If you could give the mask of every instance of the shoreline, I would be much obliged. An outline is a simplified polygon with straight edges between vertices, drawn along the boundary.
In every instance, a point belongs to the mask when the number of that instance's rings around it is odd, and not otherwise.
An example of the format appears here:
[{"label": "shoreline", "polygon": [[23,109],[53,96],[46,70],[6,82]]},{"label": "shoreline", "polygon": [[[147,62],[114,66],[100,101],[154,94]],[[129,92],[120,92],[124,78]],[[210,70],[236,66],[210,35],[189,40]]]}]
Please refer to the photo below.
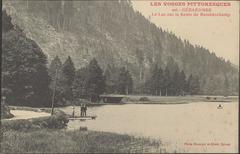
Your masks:
[{"label": "shoreline", "polygon": [[[170,105],[195,103],[209,102],[210,103],[234,103],[239,101],[238,96],[228,96],[230,97],[218,96],[203,95],[193,96],[158,96],[140,95],[121,95],[124,96],[123,101],[119,103],[105,103],[101,102],[93,103],[87,103],[88,106],[91,107],[107,105],[116,105],[135,104],[146,104],[157,105],[155,104],[164,105]],[[22,110],[40,112],[45,112],[50,113],[51,109],[50,107],[37,107],[19,106],[15,106],[9,105],[10,110]],[[60,106],[54,108],[59,108],[73,106],[71,105],[67,105],[65,106]],[[140,99],[145,97],[149,100],[146,101],[140,101]],[[209,98],[211,99],[206,99]],[[77,106],[79,105],[74,105]]]}]

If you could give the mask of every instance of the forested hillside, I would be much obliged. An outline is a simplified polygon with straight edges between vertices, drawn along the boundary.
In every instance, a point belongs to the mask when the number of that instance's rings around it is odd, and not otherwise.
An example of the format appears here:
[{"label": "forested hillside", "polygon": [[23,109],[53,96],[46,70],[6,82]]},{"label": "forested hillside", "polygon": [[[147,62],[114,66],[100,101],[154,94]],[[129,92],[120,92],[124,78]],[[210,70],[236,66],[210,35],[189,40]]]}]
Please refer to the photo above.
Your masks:
[{"label": "forested hillside", "polygon": [[125,66],[133,76],[134,93],[141,93],[146,88],[146,84],[151,78],[153,69],[156,65],[160,68],[165,69],[167,65],[172,66],[169,69],[172,78],[176,69],[183,70],[187,78],[192,75],[198,76],[200,83],[200,87],[199,94],[221,94],[238,95],[238,69],[231,64],[223,59],[218,57],[207,49],[203,47],[191,44],[186,40],[176,37],[173,33],[165,31],[151,23],[139,12],[134,11],[130,1],[36,1],[10,1],[4,0],[3,7],[12,18],[13,24],[18,25],[26,34],[30,38],[36,42],[44,53],[48,56],[48,61],[50,61],[57,55],[63,62],[70,55],[75,65],[78,69],[87,65],[94,56],[103,70],[106,70],[108,65],[119,67]]}]

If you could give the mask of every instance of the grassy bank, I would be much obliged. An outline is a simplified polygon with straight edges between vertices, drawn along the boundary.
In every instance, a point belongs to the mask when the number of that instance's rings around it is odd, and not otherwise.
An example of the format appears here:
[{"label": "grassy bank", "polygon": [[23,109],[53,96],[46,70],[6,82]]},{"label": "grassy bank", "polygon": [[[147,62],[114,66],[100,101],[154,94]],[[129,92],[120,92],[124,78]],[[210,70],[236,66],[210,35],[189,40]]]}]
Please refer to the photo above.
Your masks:
[{"label": "grassy bank", "polygon": [[137,153],[144,152],[161,152],[160,147],[160,142],[156,141],[146,138],[136,138],[132,136],[127,135],[123,135],[111,133],[102,132],[86,131],[87,132],[78,131],[52,130],[42,129],[44,130],[29,130],[28,132],[16,131],[7,131],[3,132],[3,136],[1,144],[1,152],[4,153],[58,153],[112,153],[127,152],[125,153],[133,152]]}]

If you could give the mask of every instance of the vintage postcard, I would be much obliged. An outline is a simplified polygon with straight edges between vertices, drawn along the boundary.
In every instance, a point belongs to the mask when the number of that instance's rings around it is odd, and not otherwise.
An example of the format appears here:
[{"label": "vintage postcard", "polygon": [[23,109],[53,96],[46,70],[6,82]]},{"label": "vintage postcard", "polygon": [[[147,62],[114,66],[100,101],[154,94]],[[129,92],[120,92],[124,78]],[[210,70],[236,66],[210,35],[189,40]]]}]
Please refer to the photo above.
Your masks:
[{"label": "vintage postcard", "polygon": [[1,153],[239,153],[239,148],[239,11],[240,1],[200,0],[195,1],[185,0],[2,0],[2,14],[1,103]]}]

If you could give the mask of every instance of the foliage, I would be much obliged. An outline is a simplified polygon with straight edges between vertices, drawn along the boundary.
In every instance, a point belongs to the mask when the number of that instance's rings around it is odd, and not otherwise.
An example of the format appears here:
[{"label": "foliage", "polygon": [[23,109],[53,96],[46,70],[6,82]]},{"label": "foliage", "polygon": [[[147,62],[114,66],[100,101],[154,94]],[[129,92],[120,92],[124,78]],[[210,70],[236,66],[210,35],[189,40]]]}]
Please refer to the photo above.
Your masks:
[{"label": "foliage", "polygon": [[194,76],[194,78],[191,74],[187,81],[185,73],[183,70],[180,73],[177,63],[175,63],[173,59],[169,58],[170,61],[163,72],[160,66],[159,68],[157,64],[153,65],[150,78],[145,84],[146,84],[144,88],[149,89],[151,95],[160,95],[160,96],[164,95],[168,96],[169,95],[174,96],[178,95],[193,94],[198,94],[200,90],[200,85],[198,76]]},{"label": "foliage", "polygon": [[99,95],[103,93],[105,88],[105,78],[102,70],[98,64],[99,63],[95,60],[97,59],[92,59],[88,66],[79,70],[76,72],[76,76],[73,85],[73,89],[74,97],[77,98],[81,98],[81,96],[82,96],[89,99],[92,102],[98,101],[99,99]]},{"label": "foliage", "polygon": [[5,33],[13,29],[14,27],[12,23],[11,22],[11,17],[7,15],[6,10],[2,11],[2,21],[4,21],[2,24],[2,32]]},{"label": "foliage", "polygon": [[55,94],[54,101],[57,103],[54,105],[61,105],[65,103],[64,92],[64,87],[63,85],[64,81],[64,77],[62,71],[62,63],[58,56],[56,56],[52,61],[49,67],[48,72],[50,76],[51,80],[50,87],[51,91],[51,95],[53,95],[53,91],[55,90]]},{"label": "foliage", "polygon": [[[10,93],[7,94],[7,103],[13,105],[45,106],[49,106],[49,90],[48,86],[50,81],[48,74],[46,65],[47,63],[47,58],[42,51],[38,45],[32,40],[26,37],[22,30],[17,27],[9,26],[13,28],[3,32],[2,39],[2,88],[9,89]],[[8,28],[11,21],[11,17],[4,17],[4,19],[8,20],[3,22],[9,23]],[[3,15],[7,15],[5,12]]]},{"label": "foliage", "polygon": [[14,117],[12,116],[14,115],[10,113],[10,109],[9,108],[6,104],[1,102],[1,119],[6,119]]},{"label": "foliage", "polygon": [[107,65],[107,67],[104,74],[106,81],[105,92],[109,94],[117,93],[117,87],[119,72],[119,68],[115,67],[116,66]]},{"label": "foliage", "polygon": [[130,73],[125,67],[121,67],[123,68],[120,68],[119,73],[117,85],[116,89],[117,89],[118,94],[127,94],[127,95],[131,93],[132,93],[133,85],[133,81]]},{"label": "foliage", "polygon": [[83,68],[82,68],[76,71],[76,73],[72,88],[73,90],[73,97],[76,99],[83,98],[87,98],[86,84],[87,76],[87,68],[85,67]]},{"label": "foliage", "polygon": [[1,129],[6,130],[14,130],[23,131],[27,131],[31,129],[41,129],[45,128],[54,129],[61,129],[66,127],[68,122],[68,118],[66,114],[63,112],[59,110],[55,111],[53,116],[43,117],[28,119],[7,120],[1,121]]},{"label": "foliage", "polygon": [[200,85],[199,80],[197,76],[193,76],[191,74],[188,80],[188,84],[189,92],[192,96],[192,94],[197,94],[197,93],[200,89]]},{"label": "foliage", "polygon": [[62,73],[64,81],[63,82],[63,90],[64,88],[63,92],[64,98],[66,98],[68,100],[72,100],[73,96],[72,91],[72,86],[75,76],[75,70],[74,63],[73,63],[71,58],[69,55],[67,59],[65,62],[62,67]]},{"label": "foliage", "polygon": [[149,102],[151,100],[147,97],[142,97],[138,100],[141,101],[145,101]]}]

